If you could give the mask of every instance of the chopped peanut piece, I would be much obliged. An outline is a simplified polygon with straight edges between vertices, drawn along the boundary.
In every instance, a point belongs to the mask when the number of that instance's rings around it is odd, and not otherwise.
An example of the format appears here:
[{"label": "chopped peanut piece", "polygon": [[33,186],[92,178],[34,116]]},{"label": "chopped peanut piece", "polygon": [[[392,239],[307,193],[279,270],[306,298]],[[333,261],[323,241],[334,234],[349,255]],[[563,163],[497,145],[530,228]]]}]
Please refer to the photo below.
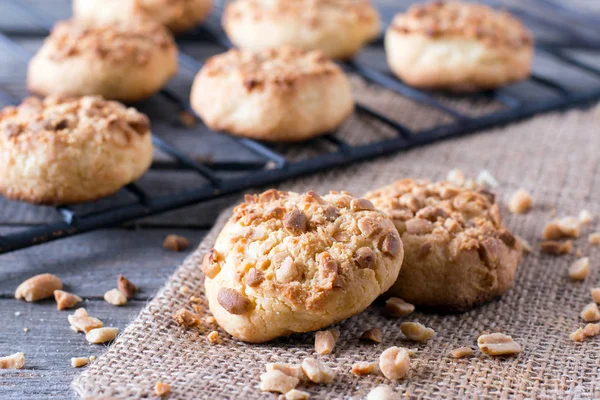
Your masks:
[{"label": "chopped peanut piece", "polygon": [[584,329],[582,328],[578,328],[578,329],[570,334],[570,339],[577,342],[582,341],[587,337],[584,332]]},{"label": "chopped peanut piece", "polygon": [[590,270],[589,262],[589,258],[584,257],[575,261],[569,268],[569,277],[573,280],[582,280],[586,278],[589,274]]},{"label": "chopped peanut piece", "polygon": [[599,309],[597,304],[595,302],[587,304],[581,312],[580,315],[583,320],[587,322],[593,322],[600,321],[600,309]]},{"label": "chopped peanut piece", "polygon": [[261,381],[259,387],[261,391],[269,391],[273,392],[286,393],[290,391],[296,387],[299,383],[299,379],[292,376],[287,375],[280,371],[275,370],[264,373],[259,376]]},{"label": "chopped peanut piece", "polygon": [[573,242],[570,240],[562,243],[557,241],[549,240],[545,240],[540,243],[540,247],[541,251],[548,254],[556,255],[571,254],[573,246]]},{"label": "chopped peanut piece", "polygon": [[600,245],[600,232],[595,232],[588,235],[588,242],[593,245],[595,246]]},{"label": "chopped peanut piece", "polygon": [[476,178],[476,182],[481,188],[485,189],[494,188],[498,186],[499,184],[495,177],[487,170],[483,169],[485,170],[481,170]]},{"label": "chopped peanut piece", "polygon": [[54,297],[57,304],[57,309],[60,310],[70,309],[83,300],[82,298],[76,295],[60,290],[54,290]]},{"label": "chopped peanut piece", "polygon": [[166,237],[163,243],[163,247],[168,250],[177,252],[185,250],[189,245],[189,241],[184,237],[177,235],[171,234]]},{"label": "chopped peanut piece", "polygon": [[207,336],[207,338],[209,342],[215,344],[219,342],[219,333],[216,331],[211,331]]},{"label": "chopped peanut piece", "polygon": [[86,334],[86,339],[89,343],[96,344],[100,344],[108,342],[112,340],[117,336],[119,332],[119,328],[109,327],[103,327],[99,328],[93,329]]},{"label": "chopped peanut piece", "polygon": [[73,357],[75,358],[71,358],[71,365],[73,368],[77,368],[82,367],[88,364],[89,363],[89,359],[86,357]]},{"label": "chopped peanut piece", "polygon": [[120,290],[115,288],[115,289],[110,290],[105,293],[104,296],[105,301],[112,305],[117,306],[122,306],[126,304],[127,302],[127,298]]},{"label": "chopped peanut piece", "polygon": [[545,225],[544,229],[542,233],[542,238],[545,240],[550,240],[559,239],[563,237],[563,234],[557,222],[558,221],[551,221]]},{"label": "chopped peanut piece", "polygon": [[378,328],[373,328],[367,330],[363,332],[360,338],[360,340],[364,341],[368,341],[376,343],[381,343],[382,341],[382,333],[380,329]]},{"label": "chopped peanut piece", "polygon": [[309,380],[315,383],[329,383],[333,381],[335,375],[333,370],[323,363],[315,359],[311,358],[306,358],[302,361],[301,366],[302,370],[306,376]]},{"label": "chopped peanut piece", "polygon": [[600,303],[600,287],[595,287],[597,288],[591,288],[590,293],[591,291],[591,296],[594,302],[596,303]]},{"label": "chopped peanut piece", "polygon": [[53,296],[55,290],[61,290],[63,286],[61,279],[52,274],[44,273],[30,278],[20,284],[15,292],[15,299],[23,299],[28,302],[32,302],[44,299]]},{"label": "chopped peanut piece", "polygon": [[103,327],[103,323],[99,319],[89,316],[87,312],[84,308],[77,309],[73,315],[68,315],[68,320],[71,326],[71,329],[77,332],[82,332],[87,333],[93,329],[99,328]]},{"label": "chopped peanut piece", "polygon": [[353,364],[351,371],[352,374],[359,375],[364,375],[372,373],[376,371],[377,365],[376,363],[366,362],[358,362]]},{"label": "chopped peanut piece", "polygon": [[119,291],[129,299],[131,299],[138,290],[137,286],[135,285],[130,281],[122,274],[121,273],[118,277],[117,286]]},{"label": "chopped peanut piece", "polygon": [[452,169],[447,173],[446,180],[459,186],[463,185],[465,178],[464,174],[461,170],[457,169]]},{"label": "chopped peanut piece", "polygon": [[426,341],[430,339],[435,333],[433,329],[425,327],[425,326],[417,322],[403,322],[400,326],[402,332],[405,336],[411,340],[418,341]]},{"label": "chopped peanut piece", "polygon": [[399,396],[391,387],[387,386],[378,386],[370,391],[368,395],[366,400],[398,400]]},{"label": "chopped peanut piece", "polygon": [[583,328],[583,332],[586,337],[592,337],[597,336],[600,332],[600,324],[598,323],[589,323]]},{"label": "chopped peanut piece", "polygon": [[198,317],[187,309],[182,308],[175,313],[173,317],[178,324],[186,328],[195,327],[199,326],[201,322]]},{"label": "chopped peanut piece", "polygon": [[407,349],[407,351],[410,357],[414,357],[417,353],[418,349],[416,348],[411,348]]},{"label": "chopped peanut piece", "polygon": [[450,352],[450,356],[453,358],[463,358],[472,356],[473,352],[473,350],[469,347],[462,347],[455,349]]},{"label": "chopped peanut piece", "polygon": [[277,370],[289,376],[297,378],[301,381],[305,380],[306,376],[304,374],[300,365],[295,365],[283,363],[268,363],[266,366],[266,371],[268,372]]},{"label": "chopped peanut piece", "polygon": [[515,235],[515,238],[525,252],[530,253],[533,251],[533,248],[529,242],[523,238],[517,235]]},{"label": "chopped peanut piece", "polygon": [[572,217],[566,217],[559,219],[557,223],[560,230],[565,237],[571,237],[576,238],[580,236],[581,232],[581,223],[578,218]]},{"label": "chopped peanut piece", "polygon": [[521,346],[513,340],[511,336],[505,335],[501,333],[493,333],[491,334],[486,334],[479,336],[478,341],[479,349],[485,354],[493,356],[512,355],[520,353],[522,350]]},{"label": "chopped peanut piece", "polygon": [[532,198],[529,192],[523,189],[519,189],[512,195],[508,205],[510,212],[520,214],[527,212],[531,208],[532,204]]},{"label": "chopped peanut piece", "polygon": [[329,331],[320,331],[315,334],[315,351],[319,354],[324,355],[331,354],[335,346],[336,340],[332,332],[328,330]]},{"label": "chopped peanut piece", "polygon": [[171,392],[171,387],[169,384],[158,381],[155,385],[155,389],[154,392],[156,396],[163,397],[164,397],[168,396]]},{"label": "chopped peanut piece", "polygon": [[211,316],[207,316],[209,317],[206,317],[205,321],[207,324],[211,324],[211,325],[216,323],[216,321],[215,317]]},{"label": "chopped peanut piece", "polygon": [[25,362],[25,355],[21,351],[17,353],[4,357],[0,357],[0,369],[23,369]]},{"label": "chopped peanut piece", "polygon": [[408,303],[401,299],[396,297],[391,297],[386,301],[385,306],[386,315],[394,317],[399,317],[406,316],[410,314],[415,310],[415,306],[409,303]]},{"label": "chopped peanut piece", "polygon": [[410,358],[406,349],[393,346],[387,349],[380,355],[379,363],[379,367],[384,376],[389,379],[396,380],[405,376],[408,372],[410,368]]},{"label": "chopped peanut piece", "polygon": [[293,389],[289,391],[284,396],[285,400],[307,400],[310,398],[310,394],[308,392],[302,391],[295,389]]},{"label": "chopped peanut piece", "polygon": [[92,362],[96,360],[96,356],[92,355],[89,357],[90,362],[91,361]]},{"label": "chopped peanut piece", "polygon": [[592,222],[593,218],[592,214],[587,210],[583,209],[585,210],[581,210],[578,217],[580,223],[586,225]]}]

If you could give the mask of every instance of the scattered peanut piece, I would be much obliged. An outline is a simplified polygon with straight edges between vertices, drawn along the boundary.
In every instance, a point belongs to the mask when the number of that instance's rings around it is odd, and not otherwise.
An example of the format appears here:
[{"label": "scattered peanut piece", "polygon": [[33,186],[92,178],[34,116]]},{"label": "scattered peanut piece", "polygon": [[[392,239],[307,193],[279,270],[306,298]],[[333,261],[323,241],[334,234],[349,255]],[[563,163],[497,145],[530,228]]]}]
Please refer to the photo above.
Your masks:
[{"label": "scattered peanut piece", "polygon": [[89,363],[89,359],[86,357],[73,357],[75,358],[71,358],[71,366],[74,368],[79,368],[84,366],[88,364]]},{"label": "scattered peanut piece", "polygon": [[569,277],[573,280],[582,280],[586,278],[589,274],[590,270],[589,262],[589,258],[584,257],[575,261],[569,268]]},{"label": "scattered peanut piece", "polygon": [[90,316],[84,308],[78,308],[73,315],[68,315],[68,320],[70,324],[72,329],[76,332],[82,332],[87,333],[94,329],[103,327],[103,323],[98,319]]},{"label": "scattered peanut piece", "polygon": [[164,397],[168,396],[171,392],[171,387],[169,384],[158,381],[155,385],[155,389],[154,392],[156,396],[163,397]]},{"label": "scattered peanut piece", "polygon": [[100,344],[108,342],[112,340],[117,336],[119,332],[119,328],[109,327],[104,327],[100,328],[96,328],[89,331],[86,335],[86,339],[89,343],[96,344]]},{"label": "scattered peanut piece", "polygon": [[283,363],[267,363],[266,366],[266,372],[275,371],[279,371],[289,376],[295,377],[301,381],[305,380],[306,378],[302,369],[300,365],[296,365]]},{"label": "scattered peanut piece", "polygon": [[121,273],[118,277],[117,285],[118,289],[127,299],[131,299],[138,290],[137,286],[135,285],[122,274]]},{"label": "scattered peanut piece", "polygon": [[307,400],[310,398],[310,394],[308,392],[302,391],[296,389],[292,389],[285,394],[284,399],[287,400]]},{"label": "scattered peanut piece", "polygon": [[456,185],[460,186],[464,184],[465,178],[464,174],[461,170],[457,169],[453,169],[447,172],[446,180]]},{"label": "scattered peanut piece", "polygon": [[8,356],[0,357],[0,369],[23,369],[25,362],[25,356],[23,352],[19,352]]},{"label": "scattered peanut piece", "polygon": [[19,285],[15,292],[15,299],[24,299],[28,302],[32,302],[44,299],[53,296],[55,290],[61,290],[63,287],[62,281],[56,276],[52,274],[46,273],[31,277]]},{"label": "scattered peanut piece", "polygon": [[514,192],[509,201],[508,207],[510,212],[520,214],[527,212],[531,208],[532,204],[532,197],[530,193],[522,188]]},{"label": "scattered peanut piece", "polygon": [[521,246],[525,252],[530,253],[533,251],[533,248],[529,242],[523,238],[517,235],[514,235],[517,241]]},{"label": "scattered peanut piece", "polygon": [[583,341],[586,337],[586,336],[583,328],[578,328],[578,329],[570,334],[570,336],[569,336],[572,341],[578,341],[576,342]]},{"label": "scattered peanut piece", "polygon": [[261,391],[269,391],[273,392],[286,393],[290,391],[296,387],[299,383],[299,379],[292,376],[287,375],[280,371],[274,370],[259,375],[261,381],[259,387]]},{"label": "scattered peanut piece", "polygon": [[368,395],[366,400],[398,400],[399,396],[391,387],[387,386],[378,386],[370,391]]},{"label": "scattered peanut piece", "polygon": [[211,324],[211,325],[216,323],[216,320],[214,316],[209,316],[207,317],[206,317],[205,321],[207,324]]},{"label": "scattered peanut piece", "polygon": [[420,342],[429,340],[435,333],[433,329],[425,327],[425,326],[417,322],[403,322],[400,326],[402,332],[405,336],[411,340],[418,341]]},{"label": "scattered peanut piece", "polygon": [[542,233],[542,238],[545,240],[550,240],[559,239],[563,237],[563,234],[557,222],[558,221],[551,221],[546,224]]},{"label": "scattered peanut piece", "polygon": [[61,290],[54,290],[54,297],[57,304],[57,309],[60,310],[70,309],[83,300],[82,298],[78,296],[68,292]]},{"label": "scattered peanut piece", "polygon": [[592,222],[593,218],[592,214],[587,210],[583,209],[584,210],[581,210],[578,216],[580,223],[586,225]]},{"label": "scattered peanut piece", "polygon": [[381,343],[382,341],[382,333],[380,329],[378,328],[374,328],[364,331],[360,337],[360,340],[365,341],[369,341],[375,343]]},{"label": "scattered peanut piece", "polygon": [[306,376],[309,380],[315,383],[331,383],[333,380],[335,375],[333,370],[323,363],[315,359],[311,358],[306,358],[302,361],[301,366],[302,370]]},{"label": "scattered peanut piece", "polygon": [[593,322],[600,321],[600,310],[595,302],[587,304],[581,312],[580,315],[583,320],[587,322]]},{"label": "scattered peanut piece", "polygon": [[476,178],[475,182],[476,182],[478,186],[484,189],[494,188],[498,186],[499,186],[499,184],[497,180],[489,171],[484,169],[480,171]]},{"label": "scattered peanut piece", "polygon": [[219,343],[219,333],[216,331],[211,331],[207,336],[208,341],[211,343],[215,344]]},{"label": "scattered peanut piece", "polygon": [[110,304],[116,306],[122,306],[126,304],[127,302],[127,298],[120,290],[115,288],[108,291],[104,294],[104,300]]},{"label": "scattered peanut piece", "polygon": [[418,349],[416,348],[411,348],[407,349],[408,354],[410,357],[414,357],[417,353]]},{"label": "scattered peanut piece", "polygon": [[583,256],[583,252],[582,252],[581,248],[577,248],[575,252],[575,256],[581,258]]},{"label": "scattered peanut piece", "polygon": [[165,238],[163,243],[163,247],[168,250],[177,252],[185,250],[189,245],[189,241],[185,237],[177,235],[171,234]]},{"label": "scattered peanut piece", "polygon": [[513,340],[511,336],[500,333],[494,333],[490,334],[485,334],[478,337],[478,345],[481,352],[488,355],[495,356],[512,355],[520,353],[522,350],[521,346]]},{"label": "scattered peanut piece", "polygon": [[540,247],[541,251],[548,254],[556,255],[571,254],[573,246],[573,242],[570,240],[561,243],[561,242],[550,240],[545,240],[540,243]]},{"label": "scattered peanut piece", "polygon": [[173,317],[178,324],[184,327],[188,328],[195,327],[199,326],[201,322],[198,317],[187,309],[182,308],[175,313]]},{"label": "scattered peanut piece", "polygon": [[315,334],[315,350],[318,354],[325,355],[331,354],[334,348],[336,341],[335,337],[331,331],[327,330],[328,331],[320,331]]},{"label": "scattered peanut piece", "polygon": [[600,324],[598,323],[588,323],[583,329],[583,333],[584,333],[586,337],[592,337],[597,336],[600,332]]},{"label": "scattered peanut piece", "polygon": [[189,287],[185,286],[183,286],[179,288],[179,292],[182,294],[187,295],[189,292]]},{"label": "scattered peanut piece", "polygon": [[193,303],[200,303],[202,302],[202,298],[195,296],[191,295],[193,296],[190,296],[189,301]]},{"label": "scattered peanut piece", "polygon": [[196,313],[198,315],[203,313],[204,311],[204,307],[198,304],[191,304],[191,306]]},{"label": "scattered peanut piece", "polygon": [[406,349],[393,346],[382,352],[379,361],[379,367],[384,376],[389,379],[396,380],[405,376],[408,372],[410,368],[410,358]]},{"label": "scattered peanut piece", "polygon": [[564,217],[557,221],[558,226],[563,235],[566,237],[578,238],[581,233],[581,223],[578,218],[572,217]]},{"label": "scattered peanut piece", "polygon": [[386,315],[394,317],[399,317],[406,316],[410,314],[415,311],[415,306],[409,303],[408,303],[401,299],[396,297],[391,297],[386,301],[385,306]]},{"label": "scattered peanut piece", "polygon": [[96,356],[92,355],[89,357],[90,362],[92,362],[96,360]]},{"label": "scattered peanut piece", "polygon": [[590,244],[595,246],[600,245],[600,232],[595,232],[588,235],[588,241]]},{"label": "scattered peanut piece", "polygon": [[597,288],[591,288],[590,293],[591,291],[591,296],[594,302],[596,303],[600,303],[600,287],[595,287]]},{"label": "scattered peanut piece", "polygon": [[351,369],[351,373],[355,375],[364,375],[372,373],[376,370],[377,366],[377,364],[376,363],[368,362],[356,362],[358,363],[354,363]]},{"label": "scattered peanut piece", "polygon": [[460,359],[458,358],[463,358],[472,356],[473,354],[473,350],[469,347],[461,347],[456,349],[455,349],[450,352],[450,357]]}]

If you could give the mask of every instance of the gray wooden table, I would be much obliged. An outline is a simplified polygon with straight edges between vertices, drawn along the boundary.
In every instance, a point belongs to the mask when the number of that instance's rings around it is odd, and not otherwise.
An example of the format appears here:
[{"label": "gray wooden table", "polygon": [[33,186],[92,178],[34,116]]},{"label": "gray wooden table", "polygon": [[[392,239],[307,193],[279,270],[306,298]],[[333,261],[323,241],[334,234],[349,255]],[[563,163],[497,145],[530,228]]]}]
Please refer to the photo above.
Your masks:
[{"label": "gray wooden table", "polygon": [[[0,356],[20,351],[26,353],[26,367],[19,371],[0,371],[0,399],[24,399],[75,398],[69,384],[78,370],[70,366],[70,357],[101,355],[106,346],[88,344],[82,335],[71,332],[67,319],[68,311],[57,311],[54,301],[45,301],[35,304],[14,300],[14,292],[19,283],[33,275],[46,272],[53,273],[61,277],[68,291],[78,294],[85,299],[84,307],[93,315],[103,320],[107,326],[116,326],[123,329],[137,314],[189,252],[201,241],[219,211],[231,203],[231,197],[153,217],[120,228],[106,229],[0,256]],[[169,132],[171,141],[184,148],[194,157],[217,157],[221,159],[229,157],[230,141],[227,137],[204,131],[200,141],[198,134],[180,129],[170,121],[168,105],[151,103],[143,105],[166,116],[155,124],[156,129]],[[0,199],[0,234],[7,233],[56,220],[56,211],[51,208],[34,206]],[[24,82],[26,61],[17,57],[0,43],[0,85],[17,98],[25,96]],[[38,28],[40,21],[21,11],[8,0],[0,0],[0,31],[8,29]],[[194,177],[170,172],[152,172],[143,179],[143,184],[152,191],[164,192],[192,184]],[[119,308],[110,305],[103,300],[103,294],[116,286],[117,276],[122,273],[142,289],[126,306]],[[16,1],[34,7],[51,19],[66,18],[69,13],[68,0]],[[164,237],[172,232],[189,238],[191,245],[188,250],[180,253],[165,251],[161,245]],[[218,51],[216,46],[181,43],[185,50],[201,58]],[[174,90],[187,93],[193,76],[189,71],[181,74],[169,86]],[[17,39],[26,52],[32,52],[40,46],[42,38],[25,35]],[[598,8],[597,2],[578,1],[582,9]],[[252,160],[255,155],[241,152],[235,155],[236,159]],[[379,2],[401,7],[397,1],[388,0]],[[549,32],[550,36],[561,37],[555,32]],[[158,153],[157,159],[164,159],[165,155]]]}]

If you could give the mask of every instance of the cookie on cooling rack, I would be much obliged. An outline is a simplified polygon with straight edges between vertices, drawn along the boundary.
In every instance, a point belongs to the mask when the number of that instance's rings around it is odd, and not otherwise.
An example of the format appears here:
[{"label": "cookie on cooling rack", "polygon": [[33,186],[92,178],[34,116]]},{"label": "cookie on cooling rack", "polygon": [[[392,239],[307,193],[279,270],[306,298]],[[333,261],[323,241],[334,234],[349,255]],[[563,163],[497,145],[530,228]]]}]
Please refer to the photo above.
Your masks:
[{"label": "cookie on cooling rack", "polygon": [[403,248],[398,233],[390,219],[382,212],[375,210],[370,202],[346,193],[333,192],[322,197],[313,192],[302,194],[273,190],[258,195],[246,196],[245,202],[235,208],[232,216],[219,235],[213,249],[205,256],[201,267],[206,277],[205,287],[211,311],[222,328],[235,337],[248,342],[264,342],[281,336],[318,329],[361,312],[392,285],[398,275],[403,260]]},{"label": "cookie on cooling rack", "polygon": [[244,50],[232,50],[209,59],[194,80],[191,93],[191,104],[193,109],[211,129],[226,131],[235,135],[270,141],[300,141],[335,130],[353,111],[354,105],[350,85],[343,71],[320,51],[306,51],[284,47],[255,52]]},{"label": "cookie on cooling rack", "polygon": [[105,98],[127,102],[132,102],[147,98],[162,88],[169,79],[177,73],[177,49],[169,32],[163,27],[153,22],[138,19],[104,26],[84,24],[75,20],[59,22],[38,52],[30,62],[28,72],[28,87],[31,92],[42,95],[61,95],[70,96],[99,95]]},{"label": "cookie on cooling rack", "polygon": [[415,305],[445,311],[464,311],[501,295],[512,286],[522,250],[515,238],[502,224],[498,206],[490,193],[475,191],[444,182],[415,181],[411,179],[403,179],[383,188],[366,194],[365,198],[370,200],[376,208],[385,212],[391,217],[399,232],[404,245],[405,255],[403,266],[398,278],[389,293]]},{"label": "cookie on cooling rack", "polygon": [[517,20],[507,13],[494,10],[485,5],[454,1],[414,5],[407,12],[396,15],[385,36],[385,48],[389,66],[396,75],[408,84],[417,87],[457,91],[471,91],[481,89],[491,89],[527,78],[530,74],[533,55],[532,37],[527,29]]},{"label": "cookie on cooling rack", "polygon": [[212,0],[73,0],[73,11],[76,19],[95,24],[110,24],[120,21],[128,20],[134,17],[145,17],[163,25],[176,34],[190,29],[202,22],[209,14],[212,4]]},{"label": "cookie on cooling rack", "polygon": [[326,0],[316,1],[294,0],[236,0],[228,3],[223,15],[222,24],[231,41],[238,47],[251,50],[260,50],[288,45],[307,50],[319,49],[332,58],[348,59],[352,57],[360,48],[379,34],[380,24],[378,13],[369,0]]},{"label": "cookie on cooling rack", "polygon": [[26,99],[17,107],[6,107],[0,113],[0,192],[8,198],[35,203],[53,205],[75,203],[94,200],[118,191],[121,187],[139,178],[149,167],[152,161],[153,149],[148,118],[132,108],[127,108],[119,103],[90,96],[74,99],[51,96],[43,100],[33,97]]}]

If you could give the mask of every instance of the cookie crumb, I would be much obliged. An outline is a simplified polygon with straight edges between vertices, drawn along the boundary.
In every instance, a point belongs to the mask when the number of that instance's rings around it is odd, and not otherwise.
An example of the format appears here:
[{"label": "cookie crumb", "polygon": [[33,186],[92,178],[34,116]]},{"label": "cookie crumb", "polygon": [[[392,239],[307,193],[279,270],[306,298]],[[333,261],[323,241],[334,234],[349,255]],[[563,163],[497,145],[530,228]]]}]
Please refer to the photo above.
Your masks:
[{"label": "cookie crumb", "polygon": [[322,355],[326,355],[331,354],[334,348],[336,341],[331,331],[327,330],[328,331],[322,331],[316,332],[315,337],[315,350],[318,354]]},{"label": "cookie crumb", "polygon": [[259,387],[261,391],[268,391],[273,392],[286,393],[290,391],[296,387],[299,383],[299,379],[292,376],[287,375],[282,372],[277,370],[272,370],[274,371],[269,371],[260,375],[260,379],[261,381]]},{"label": "cookie crumb", "polygon": [[355,363],[354,363],[351,369],[351,373],[355,375],[366,375],[372,373],[376,370],[377,365],[376,363],[368,362],[357,362]]},{"label": "cookie crumb", "polygon": [[335,376],[334,371],[322,362],[312,358],[306,358],[302,361],[301,366],[302,370],[306,376],[309,380],[315,383],[331,383]]},{"label": "cookie crumb", "polygon": [[540,243],[540,250],[544,253],[554,255],[558,255],[571,254],[573,246],[573,241],[569,240],[565,242],[560,242],[552,240],[545,240]]},{"label": "cookie crumb", "polygon": [[410,368],[410,357],[406,349],[393,346],[382,352],[379,361],[379,367],[384,376],[389,379],[396,380],[405,376],[408,372]]},{"label": "cookie crumb", "polygon": [[586,278],[590,273],[589,258],[584,257],[575,261],[569,268],[568,272],[570,279],[575,280],[582,280]]},{"label": "cookie crumb", "polygon": [[462,358],[469,357],[473,355],[473,350],[469,347],[461,347],[455,349],[450,352],[450,357],[459,359]]},{"label": "cookie crumb", "polygon": [[71,293],[61,290],[54,290],[54,296],[57,306],[57,310],[64,310],[72,308],[78,303],[84,300],[80,297]]},{"label": "cookie crumb", "polygon": [[185,250],[189,245],[189,241],[185,237],[173,234],[170,234],[165,238],[163,243],[163,247],[168,250],[178,252]]},{"label": "cookie crumb", "polygon": [[118,277],[117,285],[118,289],[127,299],[131,299],[138,290],[137,286],[135,285],[128,279],[122,274],[121,273]]},{"label": "cookie crumb", "polygon": [[588,242],[592,245],[596,246],[600,245],[600,232],[595,232],[588,235]]},{"label": "cookie crumb", "polygon": [[73,357],[75,358],[71,358],[71,366],[74,368],[79,368],[84,366],[88,364],[89,363],[89,359],[86,357]]},{"label": "cookie crumb", "polygon": [[207,324],[211,324],[212,325],[216,323],[216,321],[215,317],[211,316],[207,316],[209,317],[206,317],[205,321]]},{"label": "cookie crumb", "polygon": [[164,397],[168,396],[171,392],[171,386],[168,384],[160,381],[155,384],[155,388],[154,391],[155,395],[160,397]]},{"label": "cookie crumb", "polygon": [[195,314],[184,308],[181,308],[175,313],[173,317],[178,324],[183,327],[188,328],[195,327],[199,326],[201,322]]},{"label": "cookie crumb", "polygon": [[557,223],[558,226],[563,235],[566,237],[578,238],[581,233],[581,223],[578,218],[572,217],[565,217],[558,220]]},{"label": "cookie crumb", "polygon": [[496,356],[512,355],[520,353],[522,350],[521,346],[513,340],[511,336],[500,333],[493,333],[491,334],[482,334],[477,340],[480,351],[487,355]]},{"label": "cookie crumb", "polygon": [[429,340],[433,337],[435,333],[433,329],[427,327],[417,322],[403,322],[400,326],[402,332],[407,338],[411,340],[420,342]]},{"label": "cookie crumb", "polygon": [[600,287],[596,287],[590,289],[592,300],[596,303],[600,303]]},{"label": "cookie crumb", "polygon": [[307,400],[310,398],[310,394],[308,392],[302,391],[296,389],[292,389],[285,394],[285,396],[283,396],[285,400]]},{"label": "cookie crumb", "polygon": [[587,210],[583,209],[584,210],[581,210],[578,216],[580,223],[586,225],[592,222],[593,218],[592,214]]},{"label": "cookie crumb", "polygon": [[576,331],[572,332],[569,336],[570,340],[580,342],[578,341],[583,341],[586,337],[585,333],[583,328],[578,328]]},{"label": "cookie crumb", "polygon": [[279,371],[289,376],[295,377],[301,381],[305,380],[306,378],[302,369],[300,365],[289,364],[283,363],[267,363],[266,366],[266,372],[275,371]]},{"label": "cookie crumb", "polygon": [[179,290],[180,293],[186,295],[189,293],[189,289],[188,287],[184,285],[185,286],[180,287]]},{"label": "cookie crumb", "polygon": [[369,341],[375,343],[381,343],[382,341],[382,333],[380,329],[378,328],[374,328],[364,331],[360,337],[360,340],[365,341]]},{"label": "cookie crumb", "polygon": [[207,336],[207,340],[211,343],[215,344],[219,343],[219,333],[216,331],[211,331]]},{"label": "cookie crumb", "polygon": [[530,193],[522,188],[514,192],[509,201],[508,207],[510,212],[520,214],[527,212],[531,208],[532,204],[532,197]]},{"label": "cookie crumb", "polygon": [[391,297],[386,301],[385,306],[386,315],[393,317],[399,317],[406,316],[410,314],[415,311],[415,306],[411,304],[406,302],[400,298],[396,297]]},{"label": "cookie crumb", "polygon": [[583,320],[587,322],[593,322],[600,321],[600,310],[595,302],[594,302],[587,304],[581,312],[580,315]]},{"label": "cookie crumb", "polygon": [[583,332],[586,337],[592,337],[597,336],[600,332],[600,324],[598,323],[589,323],[583,328]]},{"label": "cookie crumb", "polygon": [[127,298],[119,289],[115,288],[108,291],[104,294],[104,300],[110,304],[116,306],[122,306],[126,304],[127,302]]},{"label": "cookie crumb", "polygon": [[19,352],[8,356],[0,357],[0,369],[23,369],[25,362],[25,353]]},{"label": "cookie crumb", "polygon": [[396,400],[399,398],[398,394],[394,392],[394,391],[391,387],[382,385],[375,388],[371,390],[367,396],[366,400]]}]

